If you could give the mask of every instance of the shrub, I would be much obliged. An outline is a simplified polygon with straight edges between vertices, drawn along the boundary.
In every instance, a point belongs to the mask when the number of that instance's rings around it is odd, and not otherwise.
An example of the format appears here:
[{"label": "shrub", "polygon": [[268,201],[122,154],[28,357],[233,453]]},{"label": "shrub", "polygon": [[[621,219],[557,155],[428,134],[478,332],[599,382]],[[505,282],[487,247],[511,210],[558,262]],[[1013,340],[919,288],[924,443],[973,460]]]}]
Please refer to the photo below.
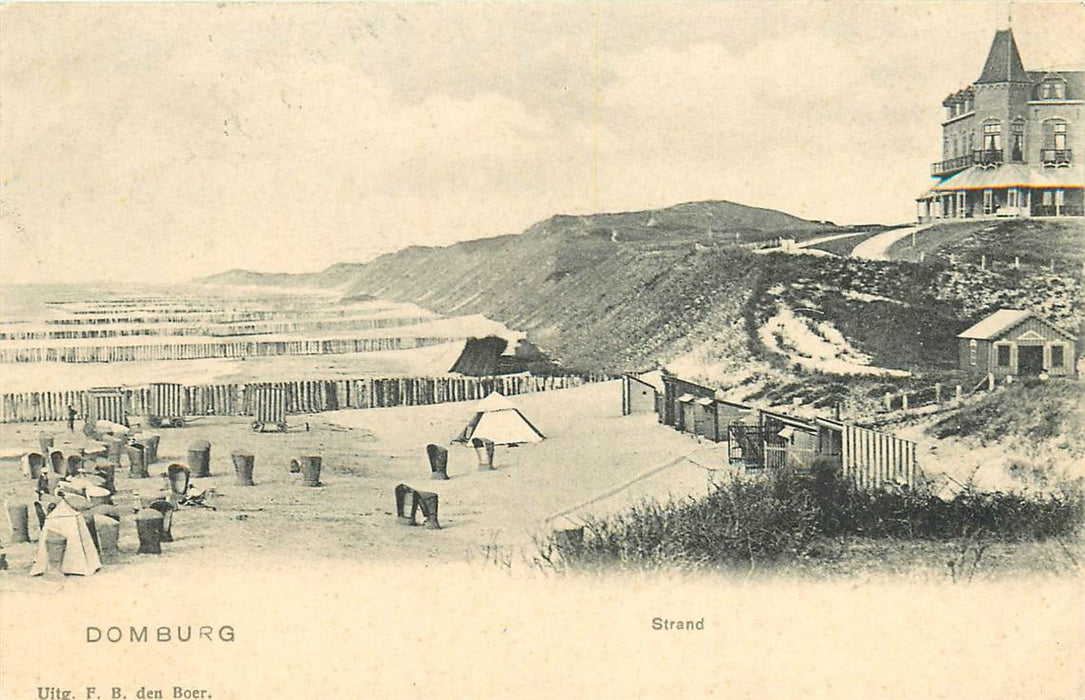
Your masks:
[{"label": "shrub", "polygon": [[642,501],[627,512],[603,518],[588,518],[585,523],[586,537],[577,547],[569,547],[563,539],[552,537],[542,545],[557,552],[566,562],[575,565],[599,565],[616,564],[636,568],[649,568],[661,565],[739,565],[752,566],[757,563],[802,554],[818,534],[818,513],[810,494],[794,485],[794,476],[782,474],[767,479],[734,481],[720,486],[704,499],[662,503]]},{"label": "shrub", "polygon": [[619,565],[627,568],[748,566],[787,560],[810,554],[824,537],[852,536],[943,541],[981,536],[1002,541],[1041,540],[1077,533],[1085,516],[1085,499],[1076,487],[1045,498],[998,492],[983,493],[967,490],[948,502],[928,493],[906,489],[864,492],[843,481],[833,460],[816,460],[807,474],[798,475],[781,469],[762,479],[737,479],[720,485],[704,499],[663,503],[644,501],[625,513],[585,521],[585,537],[573,547],[566,538],[552,536],[539,545],[548,553],[557,552],[566,565],[574,567]]}]

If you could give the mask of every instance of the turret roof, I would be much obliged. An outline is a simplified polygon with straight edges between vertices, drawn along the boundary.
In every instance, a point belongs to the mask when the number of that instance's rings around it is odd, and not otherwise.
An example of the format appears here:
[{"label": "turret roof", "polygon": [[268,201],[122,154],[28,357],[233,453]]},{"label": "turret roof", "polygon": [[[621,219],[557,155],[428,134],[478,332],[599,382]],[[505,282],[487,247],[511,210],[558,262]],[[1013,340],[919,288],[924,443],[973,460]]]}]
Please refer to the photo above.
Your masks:
[{"label": "turret roof", "polygon": [[1030,78],[1024,67],[1011,29],[997,30],[982,72],[975,84],[1014,82],[1030,82]]}]

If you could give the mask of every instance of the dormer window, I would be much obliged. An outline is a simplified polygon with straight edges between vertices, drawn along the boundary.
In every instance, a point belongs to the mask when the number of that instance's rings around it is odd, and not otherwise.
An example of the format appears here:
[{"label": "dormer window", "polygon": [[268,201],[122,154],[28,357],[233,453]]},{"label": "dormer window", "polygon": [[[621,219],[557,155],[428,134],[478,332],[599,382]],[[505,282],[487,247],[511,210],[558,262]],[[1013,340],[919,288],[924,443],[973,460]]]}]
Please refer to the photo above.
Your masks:
[{"label": "dormer window", "polygon": [[1065,99],[1066,92],[1065,89],[1065,81],[1058,79],[1048,79],[1043,82],[1040,87],[1040,98],[1044,100],[1060,100]]}]

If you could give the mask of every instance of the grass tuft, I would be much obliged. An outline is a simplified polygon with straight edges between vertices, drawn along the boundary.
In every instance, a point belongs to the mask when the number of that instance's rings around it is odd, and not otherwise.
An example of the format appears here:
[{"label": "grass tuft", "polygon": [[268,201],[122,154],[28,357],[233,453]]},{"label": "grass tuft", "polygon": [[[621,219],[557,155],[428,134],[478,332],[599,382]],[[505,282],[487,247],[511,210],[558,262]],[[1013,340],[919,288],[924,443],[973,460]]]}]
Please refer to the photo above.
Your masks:
[{"label": "grass tuft", "polygon": [[[833,540],[850,537],[879,540],[920,540],[964,543],[963,549],[981,554],[988,542],[1047,541],[1078,533],[1085,515],[1085,499],[1076,487],[1043,496],[965,491],[948,501],[919,490],[861,491],[839,479],[831,462],[818,462],[808,475],[780,470],[762,479],[735,479],[719,485],[708,497],[663,503],[645,501],[620,514],[585,520],[583,537],[570,538],[567,532],[555,533],[537,543],[547,562],[560,561],[564,569],[664,569],[745,568],[793,562],[801,558],[822,556]],[[978,565],[979,555],[974,558],[972,570]]]}]

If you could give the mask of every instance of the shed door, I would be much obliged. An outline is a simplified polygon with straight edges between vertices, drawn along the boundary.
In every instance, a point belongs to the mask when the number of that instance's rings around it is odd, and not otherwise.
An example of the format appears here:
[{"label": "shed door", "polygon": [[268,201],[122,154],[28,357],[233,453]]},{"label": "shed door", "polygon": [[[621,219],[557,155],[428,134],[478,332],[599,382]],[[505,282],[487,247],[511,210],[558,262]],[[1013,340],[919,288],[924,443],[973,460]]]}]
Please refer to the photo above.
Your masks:
[{"label": "shed door", "polygon": [[1043,372],[1043,346],[1039,345],[1020,345],[1018,348],[1018,374],[1026,376],[1036,376]]}]

